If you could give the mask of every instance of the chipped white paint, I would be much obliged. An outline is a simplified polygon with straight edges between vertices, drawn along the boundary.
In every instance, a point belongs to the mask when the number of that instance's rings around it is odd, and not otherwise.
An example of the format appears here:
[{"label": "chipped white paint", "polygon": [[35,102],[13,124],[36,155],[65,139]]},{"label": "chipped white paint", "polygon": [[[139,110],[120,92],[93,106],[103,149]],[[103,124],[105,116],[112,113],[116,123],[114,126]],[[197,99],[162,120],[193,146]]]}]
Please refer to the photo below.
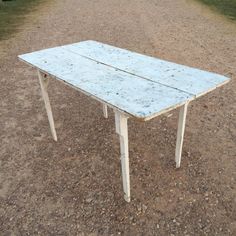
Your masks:
[{"label": "chipped white paint", "polygon": [[86,41],[65,46],[64,47],[65,49],[72,52],[103,63],[110,66],[150,80],[162,84],[193,94],[197,97],[229,81],[227,77],[213,73],[204,71],[170,62],[147,56],[101,43],[94,41]]},{"label": "chipped white paint", "polygon": [[186,101],[194,98],[194,96],[188,93],[180,91],[180,90],[162,85],[149,80],[144,79],[96,62],[73,53],[59,47],[22,55],[20,58],[62,81],[79,89],[114,108],[121,110],[132,116],[142,120],[146,120],[162,113],[169,109],[172,109],[185,103]]},{"label": "chipped white paint", "polygon": [[40,71],[38,71],[38,75],[41,89],[42,95],[44,101],[47,114],[49,122],[52,135],[54,140],[57,141],[57,137],[55,128],[54,121],[53,117],[50,103],[47,90],[48,85],[49,81],[49,78],[44,76]]},{"label": "chipped white paint", "polygon": [[[175,108],[181,106],[180,110],[177,137],[175,159],[177,169],[180,165],[187,109],[187,106],[190,101],[228,82],[229,78],[213,73],[204,71],[146,56],[93,41],[85,41],[79,43],[48,49],[22,55],[19,58],[29,64],[46,74],[57,79],[103,103],[103,111],[104,117],[108,118],[107,106],[113,107],[115,114],[116,131],[120,136],[120,145],[122,172],[123,186],[126,201],[130,201],[129,157],[128,146],[128,135],[127,120],[129,116],[145,121]],[[52,133],[54,139],[57,140],[55,128],[47,91],[47,86],[48,80],[43,78],[39,71],[39,79]]]}]

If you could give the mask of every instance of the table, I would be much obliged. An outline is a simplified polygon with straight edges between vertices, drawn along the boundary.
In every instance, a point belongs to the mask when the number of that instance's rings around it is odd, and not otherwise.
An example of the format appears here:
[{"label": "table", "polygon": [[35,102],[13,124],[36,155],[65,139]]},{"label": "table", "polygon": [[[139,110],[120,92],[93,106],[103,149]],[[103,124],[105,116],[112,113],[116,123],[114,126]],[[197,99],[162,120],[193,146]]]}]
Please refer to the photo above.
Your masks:
[{"label": "table", "polygon": [[229,78],[217,74],[196,69],[151,57],[90,40],[63,46],[42,50],[18,56],[20,59],[34,67],[37,68],[39,80],[53,138],[57,142],[57,135],[55,129],[52,112],[47,91],[49,78],[55,78],[97,100],[102,103],[104,117],[108,118],[107,106],[111,107],[114,111],[115,115],[115,123],[116,131],[120,139],[120,150],[124,196],[125,200],[129,203],[130,199],[129,153],[128,146],[128,131],[127,122],[128,118],[135,118],[142,121],[146,121],[180,106],[175,155],[176,168],[180,167],[182,149],[187,110],[189,102],[207,93],[228,82]]}]

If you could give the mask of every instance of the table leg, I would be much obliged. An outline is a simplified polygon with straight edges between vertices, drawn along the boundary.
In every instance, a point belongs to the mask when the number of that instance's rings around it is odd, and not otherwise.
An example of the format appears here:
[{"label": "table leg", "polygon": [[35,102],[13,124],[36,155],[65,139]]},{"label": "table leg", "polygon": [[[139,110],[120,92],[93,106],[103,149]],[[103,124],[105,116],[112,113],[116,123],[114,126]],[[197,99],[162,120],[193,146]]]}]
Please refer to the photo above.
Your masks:
[{"label": "table leg", "polygon": [[130,202],[130,185],[129,166],[129,159],[128,140],[128,132],[127,121],[128,117],[122,114],[118,111],[115,111],[115,119],[116,131],[119,135],[120,139],[120,147],[121,163],[122,171],[123,189],[125,194],[124,197],[127,202]]},{"label": "table leg", "polygon": [[108,118],[108,114],[107,105],[103,104],[102,103],[103,107],[103,113],[105,118]]},{"label": "table leg", "polygon": [[52,135],[54,140],[57,141],[57,137],[54,122],[52,112],[48,95],[47,89],[49,81],[49,79],[48,77],[44,77],[44,74],[38,70],[38,75],[41,89],[42,95],[44,101],[47,114],[49,122]]},{"label": "table leg", "polygon": [[178,124],[177,138],[176,143],[175,160],[176,164],[176,168],[178,168],[180,167],[181,159],[182,150],[184,135],[186,119],[187,112],[188,102],[187,102],[180,108]]}]

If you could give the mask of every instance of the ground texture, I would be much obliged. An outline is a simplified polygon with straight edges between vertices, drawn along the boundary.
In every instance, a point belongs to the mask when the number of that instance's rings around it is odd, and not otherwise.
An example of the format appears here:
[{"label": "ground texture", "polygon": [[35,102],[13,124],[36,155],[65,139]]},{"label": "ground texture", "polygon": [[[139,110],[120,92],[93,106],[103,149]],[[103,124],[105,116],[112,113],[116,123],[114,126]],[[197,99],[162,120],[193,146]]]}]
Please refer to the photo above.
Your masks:
[{"label": "ground texture", "polygon": [[[236,166],[235,162],[236,152],[236,70],[236,24],[210,11],[204,6],[189,0],[136,0],[132,1],[100,0],[69,0],[59,1],[53,0],[40,6],[38,10],[30,13],[20,31],[8,40],[0,41],[0,105],[0,229],[1,235],[236,235]],[[88,39],[92,39],[172,61],[228,75],[233,79],[229,84],[191,103],[188,113],[181,169],[175,170],[174,157],[178,110],[145,123],[129,120],[131,187],[132,201],[128,204],[123,199],[121,180],[118,137],[115,133],[113,112],[109,110],[109,120],[103,119],[101,105],[85,96],[57,81],[50,81],[50,96],[59,140],[55,143],[51,136],[35,70],[17,60],[18,54]]]}]

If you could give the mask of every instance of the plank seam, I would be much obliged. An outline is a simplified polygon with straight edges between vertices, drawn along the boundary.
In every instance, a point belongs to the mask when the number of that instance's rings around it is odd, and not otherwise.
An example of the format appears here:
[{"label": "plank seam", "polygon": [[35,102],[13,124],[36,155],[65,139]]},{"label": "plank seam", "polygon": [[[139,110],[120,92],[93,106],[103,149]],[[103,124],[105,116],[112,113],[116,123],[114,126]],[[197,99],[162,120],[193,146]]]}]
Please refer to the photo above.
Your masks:
[{"label": "plank seam", "polygon": [[96,60],[94,59],[80,54],[65,48],[61,48],[64,50],[77,55],[90,60],[103,65],[107,66],[116,70],[118,70],[126,73],[136,77],[150,81],[154,83],[160,84],[160,85],[168,87],[179,91],[195,97],[196,99],[196,95],[185,91],[171,86],[170,85],[166,85],[166,84],[155,81],[152,80],[145,77],[141,76],[135,74],[121,69],[107,64]]}]

